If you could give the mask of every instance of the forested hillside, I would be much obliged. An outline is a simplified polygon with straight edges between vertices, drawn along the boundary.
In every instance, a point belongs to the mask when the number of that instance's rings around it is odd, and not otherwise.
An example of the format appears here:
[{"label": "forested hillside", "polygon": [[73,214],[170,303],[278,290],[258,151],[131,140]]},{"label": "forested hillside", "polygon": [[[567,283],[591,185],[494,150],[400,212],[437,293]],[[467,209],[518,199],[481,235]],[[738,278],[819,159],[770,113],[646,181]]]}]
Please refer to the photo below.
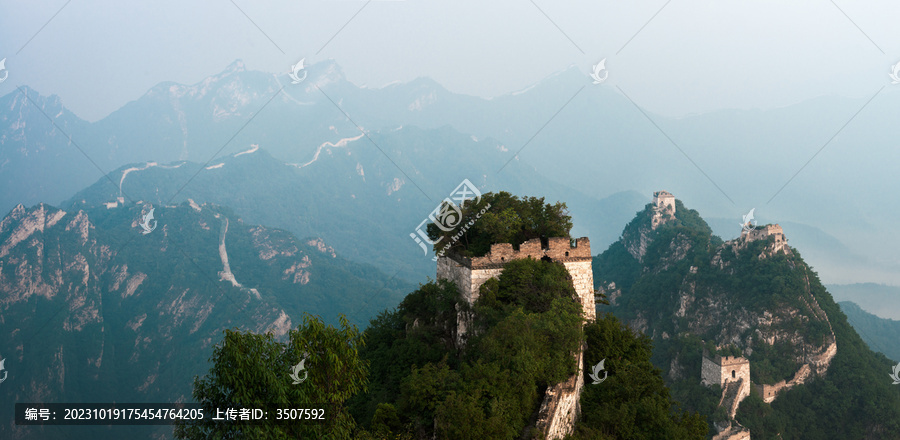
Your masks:
[{"label": "forested hillside", "polygon": [[[787,439],[900,438],[900,389],[890,386],[891,361],[867,348],[813,272],[804,262],[798,250],[787,246],[781,247],[777,234],[754,240],[746,238],[725,242],[713,235],[698,213],[676,201],[674,214],[667,217],[651,203],[623,230],[622,238],[594,260],[595,282],[610,299],[610,306],[602,306],[600,311],[610,311],[654,340],[653,363],[662,369],[674,396],[690,410],[701,411],[713,423],[726,421],[722,413],[716,414],[717,392],[700,385],[700,365],[704,350],[708,356],[721,355],[742,356],[750,361],[751,394],[741,405],[735,420],[750,430],[754,439],[782,438]],[[804,366],[813,372],[805,384],[781,391],[770,405],[756,396],[758,386],[791,379]],[[836,355],[830,352],[836,343]]]}]

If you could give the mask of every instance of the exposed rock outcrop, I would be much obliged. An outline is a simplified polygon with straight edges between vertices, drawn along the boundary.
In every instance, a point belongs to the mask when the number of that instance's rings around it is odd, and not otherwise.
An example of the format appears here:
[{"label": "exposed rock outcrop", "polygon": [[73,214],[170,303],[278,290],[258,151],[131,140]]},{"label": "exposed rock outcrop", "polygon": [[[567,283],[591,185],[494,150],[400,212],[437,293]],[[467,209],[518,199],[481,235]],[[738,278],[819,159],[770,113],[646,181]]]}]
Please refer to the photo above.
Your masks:
[{"label": "exposed rock outcrop", "polygon": [[546,439],[560,439],[571,433],[577,418],[580,413],[580,398],[584,383],[583,366],[584,362],[583,357],[584,347],[576,354],[577,362],[577,372],[567,380],[551,387],[546,391],[544,400],[541,405],[535,427]]}]

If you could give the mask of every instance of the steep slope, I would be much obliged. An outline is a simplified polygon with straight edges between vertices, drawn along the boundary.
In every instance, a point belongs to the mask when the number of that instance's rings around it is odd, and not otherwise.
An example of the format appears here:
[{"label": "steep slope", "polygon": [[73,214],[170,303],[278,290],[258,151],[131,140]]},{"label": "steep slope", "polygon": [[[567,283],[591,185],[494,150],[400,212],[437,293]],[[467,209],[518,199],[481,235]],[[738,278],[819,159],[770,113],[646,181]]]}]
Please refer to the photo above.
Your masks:
[{"label": "steep slope", "polygon": [[[715,412],[720,396],[700,385],[702,356],[740,356],[749,360],[750,396],[742,403],[735,419],[757,438],[854,438],[893,431],[900,419],[900,391],[889,386],[890,361],[866,349],[816,275],[803,261],[796,249],[787,246],[779,226],[754,229],[727,243],[716,237],[696,211],[686,209],[680,201],[674,201],[674,213],[662,209],[666,205],[648,204],[623,231],[622,238],[594,260],[595,282],[611,303],[600,310],[612,312],[654,340],[654,363],[664,371],[676,397],[688,407],[710,416],[711,423],[728,421]],[[798,395],[820,406],[797,417]],[[827,389],[843,393],[848,404],[836,405]],[[756,419],[759,408],[767,408],[776,415],[770,418]],[[763,403],[760,394],[772,404]]]},{"label": "steep slope", "polygon": [[896,362],[900,363],[900,321],[881,318],[864,310],[858,304],[848,301],[842,301],[837,303],[855,330],[872,350],[879,352]]},{"label": "steep slope", "polygon": [[17,90],[0,98],[0,189],[0,212],[6,212],[19,203],[32,204],[48,200],[56,202],[70,196],[72,187],[83,187],[103,175],[85,159],[79,148],[90,156],[102,156],[102,152],[90,143],[77,145],[54,126],[60,127],[77,140],[84,139],[90,127],[88,122],[80,119],[65,108],[57,95],[46,97],[27,87],[22,87],[24,93]]},{"label": "steep slope", "polygon": [[[219,339],[223,329],[236,327],[283,336],[304,312],[319,314],[327,321],[335,321],[339,312],[361,324],[376,311],[395,304],[399,294],[412,286],[391,278],[369,266],[350,263],[340,258],[321,240],[300,241],[286,231],[245,224],[226,208],[192,203],[154,207],[154,220],[143,222],[150,205],[128,204],[110,209],[104,207],[64,211],[42,204],[27,209],[20,205],[0,222],[0,333],[10,335],[0,348],[9,377],[3,384],[1,438],[86,438],[105,429],[31,429],[13,426],[12,408],[14,402],[126,402],[172,402],[190,398],[190,378],[205,371],[212,344]],[[115,435],[150,434],[159,426],[117,430]],[[146,223],[153,232],[142,234],[140,223]]]}]

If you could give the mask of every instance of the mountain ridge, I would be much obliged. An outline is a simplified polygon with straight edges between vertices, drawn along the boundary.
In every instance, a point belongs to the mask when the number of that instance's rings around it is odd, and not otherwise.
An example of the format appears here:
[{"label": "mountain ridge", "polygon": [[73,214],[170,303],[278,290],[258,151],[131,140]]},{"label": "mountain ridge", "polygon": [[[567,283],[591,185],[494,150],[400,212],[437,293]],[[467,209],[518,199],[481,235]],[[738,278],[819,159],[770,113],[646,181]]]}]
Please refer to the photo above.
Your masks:
[{"label": "mountain ridge", "polygon": [[[506,174],[495,177],[492,173],[502,165],[502,145],[491,139],[474,139],[449,127],[426,130],[414,126],[345,138],[345,142],[325,142],[299,163],[286,163],[274,157],[267,146],[254,144],[250,149],[201,164],[194,162],[172,162],[167,166],[136,163],[123,166],[73,196],[62,206],[96,205],[114,200],[119,196],[117,186],[109,183],[122,181],[121,175],[130,169],[147,168],[129,173],[122,186],[125,197],[158,203],[181,202],[189,199],[229,206],[248,221],[291,230],[299,237],[321,237],[350,260],[372,263],[383,271],[414,281],[424,281],[424,275],[434,271],[434,264],[408,236],[435,208],[436,204],[464,179],[469,179],[483,192],[506,189],[556,198],[568,195],[570,212],[585,220],[576,224],[575,233],[592,236],[600,246],[615,239],[617,223],[639,203],[637,194],[626,192],[598,200],[546,179],[532,168],[514,161],[506,167]],[[334,175],[347,176],[335,181]],[[371,148],[373,141],[381,150]],[[184,187],[177,182],[191,182]],[[372,222],[373,217],[384,221]]]},{"label": "mountain ridge", "polygon": [[[26,122],[8,103],[31,104],[17,91],[0,98],[0,122],[39,130],[26,139],[6,138],[0,161],[0,180],[21,196],[0,195],[0,210],[10,209],[18,203],[59,202],[70,195],[60,188],[81,188],[124,163],[185,160],[204,163],[221,153],[230,154],[255,143],[269,148],[272,155],[287,163],[302,163],[321,143],[358,136],[361,128],[367,132],[414,126],[427,130],[448,126],[467,135],[494,140],[504,147],[503,159],[532,165],[551,180],[599,199],[624,190],[645,191],[668,182],[679,182],[678,192],[695,194],[705,209],[721,216],[739,215],[734,206],[763,201],[809,157],[803,146],[826,142],[833,133],[818,133],[826,126],[840,127],[852,113],[846,108],[856,101],[836,98],[832,104],[813,102],[762,112],[712,113],[675,120],[643,111],[638,103],[606,86],[592,86],[584,73],[572,66],[521,91],[487,99],[455,94],[431,80],[419,79],[375,89],[363,88],[346,80],[333,59],[308,65],[309,76],[302,84],[289,84],[286,75],[249,70],[239,60],[220,72],[188,86],[165,82],[97,122],[89,123],[47,113],[66,133],[65,137],[35,111]],[[885,206],[856,182],[844,181],[855,172],[871,176],[881,186],[890,186],[891,171],[883,165],[895,162],[884,141],[898,137],[887,116],[896,113],[899,94],[885,93],[836,140],[828,155],[822,156],[768,208],[768,216],[817,226],[841,240],[856,254],[880,263],[875,266],[862,261],[831,282],[874,281],[893,283],[896,263],[885,240],[879,237],[892,226],[893,205],[874,211],[871,206]],[[849,137],[871,146],[871,155],[857,157],[844,145]],[[731,150],[746,151],[746,171],[734,167]],[[839,254],[829,253],[829,268],[845,269]],[[699,168],[724,191],[718,192],[695,169]],[[828,203],[806,194],[829,194]],[[68,135],[85,154],[71,148]],[[868,217],[851,214],[860,211],[872,212]],[[842,210],[827,210],[828,206],[843,206]],[[46,185],[51,178],[63,185]]]},{"label": "mountain ridge", "polygon": [[[647,205],[625,229],[620,240],[594,259],[595,283],[611,304],[598,310],[612,312],[637,331],[646,333],[654,341],[653,361],[662,371],[677,400],[709,417],[712,432],[725,432],[737,422],[758,438],[793,438],[801,431],[800,438],[852,438],[877,432],[891,432],[890,423],[899,415],[900,395],[885,379],[892,363],[885,357],[869,350],[796,249],[786,245],[782,229],[776,225],[750,229],[739,238],[723,243],[696,212],[672,197],[671,208],[661,200]],[[751,386],[736,412],[716,413],[720,398],[699,383],[702,362],[705,378],[707,355],[746,358]],[[857,409],[827,404],[827,390],[836,388],[860,402],[870,398],[874,401],[866,406],[874,412],[851,423],[839,427],[829,420],[851,420]],[[796,408],[813,404],[800,404],[798,399],[816,399],[817,411],[806,414],[807,420],[797,420]]]}]

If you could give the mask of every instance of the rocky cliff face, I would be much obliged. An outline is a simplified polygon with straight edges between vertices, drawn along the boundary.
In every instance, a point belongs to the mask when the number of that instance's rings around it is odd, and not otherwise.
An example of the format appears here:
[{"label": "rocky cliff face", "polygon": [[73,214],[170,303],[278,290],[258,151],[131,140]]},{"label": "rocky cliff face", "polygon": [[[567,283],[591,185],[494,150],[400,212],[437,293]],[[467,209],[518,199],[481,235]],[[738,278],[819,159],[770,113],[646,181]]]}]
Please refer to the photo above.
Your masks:
[{"label": "rocky cliff face", "polygon": [[578,369],[576,373],[567,380],[549,387],[539,410],[536,428],[546,439],[553,440],[562,439],[571,434],[578,416],[580,415],[580,399],[584,384],[584,346],[576,355]]},{"label": "rocky cliff face", "polygon": [[[752,356],[756,347],[781,347],[780,353],[783,361],[790,361],[798,369],[805,364],[815,365],[819,374],[825,373],[836,348],[835,340],[827,315],[815,306],[815,297],[807,290],[798,290],[794,303],[787,302],[779,307],[770,309],[759,309],[746,306],[734,293],[703,282],[693,277],[687,277],[676,294],[677,306],[674,315],[674,333],[687,332],[697,335],[703,335],[706,339],[714,342],[717,348],[738,347],[745,356]],[[828,332],[811,334],[807,326],[812,323],[821,324]]]},{"label": "rocky cliff face", "polygon": [[[342,301],[359,302],[361,296],[382,290],[351,274],[372,271],[338,259],[324,243],[300,241],[285,231],[244,224],[223,208],[187,204],[177,207],[155,207],[156,229],[145,235],[138,226],[147,210],[139,205],[68,212],[43,204],[28,208],[19,205],[0,222],[0,334],[7,335],[0,352],[10,377],[1,385],[8,398],[0,406],[0,438],[31,438],[36,432],[12,425],[12,407],[14,402],[117,401],[143,401],[166,402],[190,400],[192,376],[205,373],[207,359],[225,327],[285,335],[304,310],[333,319]],[[325,292],[343,293],[357,291],[357,297],[328,297]],[[390,299],[392,291],[382,291],[384,299]]]},{"label": "rocky cliff face", "polygon": [[[702,228],[695,227],[703,221],[696,214],[685,210],[679,201],[679,209],[669,221],[657,221],[659,215],[651,205],[626,227],[621,244],[640,265],[639,277],[632,279],[615,279],[617,275],[598,271],[599,289],[613,300],[612,308],[624,311],[632,327],[649,334],[656,340],[665,340],[682,333],[697,335],[719,348],[734,347],[745,356],[752,356],[756,350],[770,352],[777,346],[781,363],[793,364],[791,374],[805,364],[816,365],[818,374],[825,374],[834,348],[834,336],[828,317],[819,306],[809,284],[810,269],[786,245],[777,249],[765,240],[752,242],[745,238],[723,243],[717,242]],[[621,290],[623,285],[637,285],[632,298]],[[649,307],[645,300],[651,300],[658,307]],[[645,296],[642,305],[636,296]]]}]

